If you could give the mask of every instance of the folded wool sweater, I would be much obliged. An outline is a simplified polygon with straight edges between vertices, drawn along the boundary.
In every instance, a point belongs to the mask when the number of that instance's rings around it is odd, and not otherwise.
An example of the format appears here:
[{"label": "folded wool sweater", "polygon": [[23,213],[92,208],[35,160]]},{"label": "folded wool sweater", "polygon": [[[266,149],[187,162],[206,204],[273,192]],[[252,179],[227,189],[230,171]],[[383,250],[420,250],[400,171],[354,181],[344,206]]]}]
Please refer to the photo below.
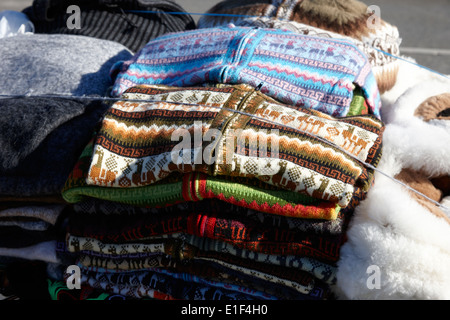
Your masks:
[{"label": "folded wool sweater", "polygon": [[381,94],[395,85],[398,71],[398,62],[391,55],[399,55],[400,39],[397,27],[385,21],[373,13],[365,3],[353,0],[341,0],[335,1],[317,0],[227,0],[218,3],[209,10],[207,15],[200,17],[198,24],[198,28],[209,28],[223,26],[232,23],[239,25],[251,25],[261,27],[282,28],[297,32],[308,31],[310,35],[325,36],[332,34],[332,38],[340,38],[335,36],[340,34],[342,38],[352,38],[360,48],[364,43],[363,51],[367,54],[372,66]]},{"label": "folded wool sweater", "polygon": [[279,227],[299,232],[308,232],[323,235],[336,235],[344,233],[348,223],[351,219],[354,209],[364,197],[364,193],[360,192],[352,200],[352,204],[340,210],[335,220],[313,219],[300,219],[291,217],[275,215],[257,211],[241,206],[237,206],[227,202],[216,199],[207,199],[197,202],[185,202],[172,206],[161,208],[150,208],[133,206],[113,201],[108,201],[92,198],[73,204],[73,214],[83,214],[113,216],[119,215],[126,219],[131,218],[135,215],[150,215],[165,211],[170,212],[175,210],[182,211],[190,211],[194,212],[205,209],[211,212],[218,212],[234,214],[254,220],[267,227]]},{"label": "folded wool sweater", "polygon": [[[242,259],[229,254],[217,252],[211,252],[196,250],[193,259],[189,261],[190,272],[195,274],[197,265],[205,265],[228,274],[235,275],[245,284],[254,281],[258,282],[264,280],[263,287],[273,287],[273,294],[279,296],[284,299],[295,298],[289,291],[279,290],[284,288],[291,290],[299,294],[306,295],[320,299],[325,299],[330,296],[330,289],[328,285],[314,276],[314,275],[308,272],[290,267],[281,267],[255,261],[251,259]],[[283,294],[278,293],[281,291]]]},{"label": "folded wool sweater", "polygon": [[[156,37],[166,33],[194,29],[195,23],[191,16],[176,2],[165,0],[116,0],[112,1],[96,0],[70,0],[66,1],[40,0],[34,0],[31,6],[23,10],[35,25],[36,33],[55,34],[68,34],[81,35],[118,42],[135,52],[139,51],[147,42]],[[75,11],[67,12],[68,8],[74,5],[78,6],[80,13],[80,28],[68,28],[68,22]],[[170,14],[174,11],[178,14]]]},{"label": "folded wool sweater", "polygon": [[26,206],[25,205],[19,206],[18,204],[0,203],[0,226],[17,226],[25,229],[39,231],[43,231],[55,225],[65,206],[60,204],[48,205],[44,205],[42,204]]},{"label": "folded wool sweater", "polygon": [[134,188],[112,188],[85,184],[89,167],[92,157],[93,143],[91,142],[85,148],[73,170],[70,174],[62,190],[62,196],[68,203],[76,203],[89,198],[94,198],[138,206],[157,207],[164,207],[187,201],[199,201],[214,198],[258,211],[285,216],[320,219],[336,219],[340,208],[336,203],[324,201],[275,187],[257,180],[237,177],[223,176],[214,177],[199,173],[175,174],[153,184]]},{"label": "folded wool sweater", "polygon": [[[296,33],[319,37],[345,40],[355,44],[360,50],[366,54],[372,68],[380,93],[380,95],[392,88],[396,83],[399,66],[399,60],[393,56],[399,56],[399,47],[398,32],[396,28],[391,27],[386,30],[387,35],[361,40],[323,29],[318,28],[295,21],[274,19],[263,17],[250,18],[239,20],[235,25],[265,28],[285,29]],[[323,50],[313,50],[310,52],[312,57],[320,58],[334,53]],[[337,59],[344,59],[344,56],[338,56]]]},{"label": "folded wool sweater", "polygon": [[[264,287],[253,282],[242,283],[242,280],[232,275],[221,272],[216,272],[208,265],[203,265],[197,264],[197,268],[194,273],[188,271],[192,271],[184,266],[184,268],[167,268],[161,265],[162,260],[170,260],[160,256],[154,256],[143,259],[135,259],[131,260],[119,259],[120,260],[112,259],[100,259],[82,256],[78,265],[83,270],[94,272],[107,273],[113,273],[117,272],[121,273],[126,272],[130,273],[143,271],[166,275],[175,278],[183,277],[187,281],[194,283],[202,283],[209,282],[221,286],[226,286],[230,289],[235,290],[242,290],[246,289],[246,292],[253,296],[267,299],[270,295],[276,300],[276,295],[272,294],[273,290],[264,290]],[[120,270],[115,267],[120,268],[119,264],[124,265],[142,266],[142,268]],[[207,278],[202,274],[206,272]]]},{"label": "folded wool sweater", "polygon": [[59,35],[33,34],[31,35],[21,35],[0,39],[0,56],[2,57],[0,85],[0,94],[9,95],[37,95],[41,94],[66,95],[93,95],[104,96],[112,84],[112,80],[109,76],[109,71],[113,64],[119,61],[132,58],[132,53],[124,46],[115,42],[88,37],[71,35]]},{"label": "folded wool sweater", "polygon": [[[102,288],[108,293],[114,293],[132,297],[137,299],[146,298],[170,297],[180,300],[223,300],[225,301],[236,300],[250,301],[258,299],[244,292],[243,288],[238,291],[234,291],[224,288],[224,284],[206,280],[202,283],[196,283],[178,278],[158,273],[141,271],[137,272],[111,273],[89,272],[82,271],[81,276],[81,284],[89,285],[95,288]],[[267,298],[273,298],[268,295]]]},{"label": "folded wool sweater", "polygon": [[0,111],[2,115],[0,119],[0,143],[2,150],[0,157],[0,194],[5,201],[29,197],[33,197],[36,202],[40,197],[53,196],[60,197],[61,190],[83,149],[91,137],[96,127],[108,106],[100,102],[87,102],[58,98],[38,98],[27,97],[19,98],[0,99]]},{"label": "folded wool sweater", "polygon": [[[158,255],[150,255],[146,257],[129,259],[121,257],[104,258],[82,255],[79,259],[78,265],[82,270],[106,273],[136,272],[143,271],[165,274],[174,277],[183,276],[191,281],[201,283],[207,279],[219,283],[223,283],[238,289],[245,288],[247,293],[265,299],[269,296],[273,296],[279,299],[303,299],[319,291],[323,292],[325,297],[331,292],[328,287],[305,272],[291,272],[287,269],[277,272],[276,268],[257,267],[252,263],[235,264],[234,261],[228,262],[214,262],[215,258],[200,258],[192,261],[181,263],[170,263],[171,258]],[[269,272],[263,270],[268,268]]]},{"label": "folded wool sweater", "polygon": [[236,247],[269,254],[290,255],[303,255],[329,262],[336,262],[339,256],[339,248],[345,239],[344,234],[332,236],[325,236],[312,233],[297,232],[292,230],[265,226],[256,221],[236,214],[219,212],[211,212],[207,207],[202,210],[188,211],[159,212],[159,214],[145,215],[136,215],[127,218],[126,224],[121,216],[89,215],[78,214],[71,216],[70,221],[67,226],[67,232],[72,235],[98,239],[110,243],[116,243],[137,242],[145,240],[157,239],[163,236],[178,238],[183,233],[232,243]]},{"label": "folded wool sweater", "polygon": [[144,86],[129,88],[122,97],[123,101],[116,102],[106,114],[95,140],[94,152],[86,181],[87,185],[125,189],[150,185],[165,178],[172,173],[204,173],[214,178],[220,176],[236,176],[253,178],[274,186],[318,199],[335,203],[342,207],[347,207],[357,187],[366,192],[371,187],[373,171],[366,168],[361,162],[376,166],[381,152],[381,142],[383,123],[371,115],[336,118],[315,110],[281,104],[247,85],[242,84],[233,86],[176,88],[165,86]]},{"label": "folded wool sweater", "polygon": [[[361,87],[371,113],[380,117],[380,98],[375,77],[365,54],[353,44],[345,41],[304,35],[286,30],[229,26],[207,29],[203,29],[167,34],[150,41],[145,47],[130,60],[117,63],[110,71],[115,80],[111,95],[120,96],[126,89],[139,84],[163,84],[173,86],[193,86],[208,82],[231,84],[245,83],[255,87],[261,86],[262,92],[284,103],[321,111],[334,116],[344,116],[348,113],[355,86]],[[309,52],[313,50],[324,50],[334,53],[319,59],[312,57]],[[342,55],[345,59],[336,59]]]},{"label": "folded wool sweater", "polygon": [[[51,263],[61,263],[60,259],[56,256],[56,240],[51,240],[49,241],[44,241],[35,243],[28,246],[16,247],[0,247],[0,256],[4,257],[8,257],[26,260],[35,261],[41,261]],[[16,234],[15,237],[19,236],[19,234]]]},{"label": "folded wool sweater", "polygon": [[[211,251],[202,251],[197,248],[173,239],[169,239],[159,243],[159,248],[172,248],[168,250],[160,250],[156,252],[146,252],[130,254],[119,252],[110,252],[100,253],[93,251],[82,251],[77,257],[78,265],[87,271],[108,272],[139,271],[156,267],[163,268],[205,276],[218,276],[217,272],[222,271],[234,276],[238,275],[235,281],[239,279],[245,280],[258,279],[280,284],[286,286],[291,286],[301,293],[306,294],[310,293],[316,283],[322,283],[314,275],[306,271],[285,266],[277,266],[254,260],[234,256],[228,253],[222,253]],[[95,239],[77,238],[81,240],[90,241],[94,244]],[[69,237],[74,240],[74,236]]]},{"label": "folded wool sweater", "polygon": [[[83,244],[78,243],[78,250],[94,250],[94,242],[87,246],[88,242],[100,239],[109,245],[116,243],[125,244],[136,243],[144,239],[148,240],[171,234],[175,234],[183,231],[201,237],[206,237],[236,244],[236,247],[253,249],[258,251],[269,242],[273,243],[272,248],[289,246],[301,239],[311,239],[310,243],[303,242],[300,246],[306,252],[305,256],[312,255],[337,260],[331,256],[338,254],[340,244],[345,240],[344,236],[347,224],[351,218],[352,211],[349,207],[342,210],[346,214],[333,221],[290,218],[274,218],[273,215],[261,213],[257,216],[245,208],[216,200],[204,200],[196,203],[189,202],[158,209],[127,206],[113,202],[97,201],[94,208],[92,201],[84,202],[75,205],[76,209],[69,215],[66,230],[72,247],[77,242],[83,241]],[[132,256],[135,251],[128,251],[122,246],[121,253]],[[321,246],[314,249],[314,239],[320,239]],[[329,222],[339,222],[339,227],[329,226]],[[82,240],[74,241],[74,237],[89,238],[89,241]],[[284,255],[288,254],[292,248],[286,248]],[[286,243],[287,238],[291,238],[290,244]],[[210,225],[204,230],[203,225]],[[309,246],[313,250],[306,250]],[[125,215],[117,212],[126,212]],[[104,250],[109,253],[109,248]],[[82,210],[87,207],[87,211]],[[330,248],[334,248],[331,253]]]},{"label": "folded wool sweater", "polygon": [[111,243],[92,238],[71,235],[67,234],[66,238],[64,243],[60,243],[58,247],[58,256],[61,257],[71,255],[74,264],[79,255],[83,254],[108,258],[120,256],[125,258],[144,257],[150,254],[165,254],[180,260],[191,259],[196,259],[197,255],[201,252],[205,254],[224,254],[239,258],[242,261],[251,261],[272,266],[287,268],[294,268],[299,271],[304,271],[327,284],[335,284],[337,268],[333,265],[310,257],[303,256],[285,255],[282,256],[262,253],[236,247],[230,243],[213,239],[188,235],[183,235],[183,239],[168,238],[154,239],[151,241],[128,242],[119,244],[115,243]]}]

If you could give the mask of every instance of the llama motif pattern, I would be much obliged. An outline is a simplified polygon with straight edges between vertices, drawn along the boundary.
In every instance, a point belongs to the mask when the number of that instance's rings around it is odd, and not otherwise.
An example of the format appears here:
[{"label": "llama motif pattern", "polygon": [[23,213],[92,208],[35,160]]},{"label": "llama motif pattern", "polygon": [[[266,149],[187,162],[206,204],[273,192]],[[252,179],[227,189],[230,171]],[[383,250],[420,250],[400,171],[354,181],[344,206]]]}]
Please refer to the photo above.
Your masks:
[{"label": "llama motif pattern", "polygon": [[237,27],[233,26],[190,31],[165,35],[149,42],[146,47],[131,59],[113,67],[112,72],[118,72],[112,91],[112,95],[118,97],[128,88],[143,84],[160,84],[179,87],[196,86],[204,83],[247,84],[254,87],[261,85],[261,92],[283,103],[295,106],[317,110],[333,116],[346,116],[349,110],[355,86],[361,87],[371,113],[380,119],[380,98],[377,84],[366,55],[355,45],[349,42],[305,35],[289,31],[264,28]]},{"label": "llama motif pattern", "polygon": [[[396,80],[398,69],[398,62],[396,58],[400,53],[399,48],[400,44],[399,35],[397,28],[388,24],[383,24],[381,29],[377,28],[375,33],[361,39],[357,39],[327,30],[314,27],[310,25],[301,23],[295,21],[262,17],[254,17],[242,19],[234,24],[241,26],[280,29],[288,30],[300,34],[328,39],[333,39],[340,40],[355,44],[360,50],[366,54],[377,82],[380,93],[381,94],[392,88]],[[348,63],[352,66],[357,65],[354,59],[347,59],[345,52],[340,51],[333,47],[327,49],[321,48],[312,48],[308,50],[302,47],[294,48],[292,40],[291,43],[286,44],[284,48],[288,50],[295,50],[301,53],[309,53],[310,58],[319,60],[331,57],[337,63],[344,63],[348,60]],[[384,52],[390,53],[389,55],[382,53]]]},{"label": "llama motif pattern", "polygon": [[[166,178],[175,172],[184,174],[198,172],[213,176],[236,176],[257,179],[267,184],[347,207],[357,186],[366,192],[370,186],[373,173],[362,165],[359,161],[377,165],[381,154],[381,136],[384,126],[376,117],[370,115],[336,118],[314,110],[284,105],[247,85],[220,85],[216,87],[194,87],[142,86],[130,88],[123,96],[123,100],[116,102],[106,114],[97,136],[86,184],[91,185],[119,188],[134,188],[153,184]],[[172,136],[182,128],[188,135],[186,147],[183,151],[183,158],[173,158],[181,154],[174,151],[180,142]],[[213,131],[221,133],[213,140],[203,138]],[[214,159],[204,156],[215,150]],[[199,141],[195,136],[200,133]],[[255,141],[258,148],[254,148]]]}]

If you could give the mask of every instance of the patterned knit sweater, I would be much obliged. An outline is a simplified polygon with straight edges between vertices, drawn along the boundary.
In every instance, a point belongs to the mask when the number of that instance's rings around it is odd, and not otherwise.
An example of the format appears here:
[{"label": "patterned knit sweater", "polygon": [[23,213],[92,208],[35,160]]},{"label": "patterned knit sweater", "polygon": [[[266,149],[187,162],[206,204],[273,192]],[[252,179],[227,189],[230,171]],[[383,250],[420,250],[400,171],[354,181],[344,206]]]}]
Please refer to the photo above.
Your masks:
[{"label": "patterned knit sweater", "polygon": [[[261,91],[283,103],[318,110],[334,116],[345,116],[348,112],[355,84],[362,88],[370,110],[375,116],[380,117],[380,98],[377,84],[366,55],[352,43],[343,40],[329,39],[299,34],[291,31],[261,28],[239,27],[231,26],[181,32],[164,35],[151,41],[129,61],[117,63],[111,70],[112,77],[116,77],[112,92],[112,96],[120,96],[126,89],[139,84],[164,84],[174,86],[193,86],[208,82],[235,84],[245,83],[255,87],[262,85]],[[313,55],[318,52],[326,52],[319,59]]]},{"label": "patterned knit sweater", "polygon": [[264,225],[259,222],[248,218],[238,213],[225,212],[210,210],[205,206],[204,208],[189,210],[163,210],[154,214],[144,214],[128,216],[125,224],[123,216],[92,215],[79,213],[70,217],[70,222],[67,226],[67,232],[71,235],[93,238],[109,243],[128,243],[154,239],[158,239],[162,236],[176,239],[182,237],[182,234],[189,234],[204,238],[214,239],[230,243],[236,247],[269,254],[309,256],[327,262],[336,262],[339,256],[339,249],[344,240],[344,233],[330,236],[326,236],[314,233],[297,231],[284,228]]},{"label": "patterned knit sweater", "polygon": [[73,215],[76,216],[80,214],[87,215],[122,216],[126,221],[130,215],[145,215],[159,214],[160,212],[183,211],[190,211],[195,212],[199,211],[218,212],[239,215],[255,221],[267,227],[279,227],[299,232],[304,232],[315,233],[319,235],[339,235],[344,233],[347,226],[353,215],[354,208],[364,199],[362,192],[357,192],[349,206],[341,209],[335,220],[313,219],[298,219],[293,217],[279,216],[258,211],[253,210],[242,206],[237,206],[228,202],[216,199],[207,199],[197,202],[184,202],[176,205],[157,208],[134,206],[121,203],[114,201],[106,201],[93,198],[89,198],[83,201],[73,204],[72,209]]},{"label": "patterned knit sweater", "polygon": [[155,208],[160,208],[186,202],[196,202],[205,199],[218,199],[239,206],[266,213],[292,217],[335,220],[341,208],[335,203],[314,198],[278,188],[255,179],[226,176],[219,176],[213,177],[201,173],[173,174],[158,182],[143,186],[131,188],[114,188],[87,184],[86,180],[93,153],[93,142],[87,145],[74,169],[70,175],[62,191],[63,198],[70,203],[77,203],[91,198],[105,200],[135,206]]},{"label": "patterned knit sweater", "polygon": [[323,283],[307,272],[297,270],[293,272],[292,268],[282,268],[262,263],[258,263],[250,259],[241,259],[225,254],[196,251],[196,258],[189,260],[185,260],[181,263],[170,256],[161,254],[148,254],[144,256],[125,259],[120,255],[108,257],[81,255],[78,264],[82,270],[106,273],[140,272],[145,271],[162,273],[175,276],[185,274],[192,281],[197,282],[202,279],[207,279],[247,289],[247,293],[258,296],[265,297],[262,293],[284,299],[298,299],[305,295],[311,295],[319,288],[329,291],[327,284]]},{"label": "patterned knit sweater", "polygon": [[[381,137],[384,126],[381,121],[370,115],[337,119],[321,112],[300,107],[296,108],[281,104],[247,85],[224,85],[215,88],[207,87],[176,88],[163,86],[144,86],[130,88],[123,96],[124,100],[115,103],[107,113],[98,133],[86,181],[86,185],[127,189],[151,185],[166,178],[176,172],[184,174],[194,173],[196,184],[190,190],[202,190],[201,180],[214,181],[218,176],[231,177],[237,176],[257,180],[278,188],[347,207],[357,187],[366,193],[372,184],[373,172],[360,163],[366,162],[376,166],[381,154]],[[207,174],[207,179],[197,173]],[[192,194],[183,198],[192,198]]]},{"label": "patterned knit sweater", "polygon": [[[389,90],[395,85],[399,66],[399,60],[393,56],[400,55],[398,36],[399,38],[398,29],[388,24],[384,24],[381,30],[377,28],[377,32],[369,38],[359,39],[354,38],[294,21],[290,21],[260,17],[257,18],[251,18],[243,19],[235,24],[241,26],[249,26],[289,30],[293,32],[310,36],[345,40],[355,44],[361,51],[365,53],[372,68],[380,93],[381,94]],[[327,51],[319,51],[311,52],[311,56],[315,58],[321,58],[328,54]],[[344,59],[344,56],[336,56],[336,59]],[[389,55],[382,53],[381,51],[387,52]]]}]

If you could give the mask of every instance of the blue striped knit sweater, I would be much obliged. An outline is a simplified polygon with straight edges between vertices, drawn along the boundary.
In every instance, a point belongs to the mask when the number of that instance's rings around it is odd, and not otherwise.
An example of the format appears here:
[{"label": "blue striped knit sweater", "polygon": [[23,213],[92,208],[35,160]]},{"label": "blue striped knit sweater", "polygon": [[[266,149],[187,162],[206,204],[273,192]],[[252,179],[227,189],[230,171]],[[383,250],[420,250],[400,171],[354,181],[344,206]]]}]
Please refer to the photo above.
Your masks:
[{"label": "blue striped knit sweater", "polygon": [[111,69],[111,75],[116,78],[111,95],[120,96],[127,88],[141,84],[162,84],[181,87],[198,85],[206,82],[236,84],[245,83],[256,87],[261,85],[262,92],[286,104],[314,109],[336,117],[347,115],[356,85],[362,88],[370,112],[380,118],[380,97],[376,81],[366,55],[353,44],[344,40],[328,39],[297,34],[287,30],[230,26],[204,29],[167,34],[152,40],[130,60],[118,63]]}]

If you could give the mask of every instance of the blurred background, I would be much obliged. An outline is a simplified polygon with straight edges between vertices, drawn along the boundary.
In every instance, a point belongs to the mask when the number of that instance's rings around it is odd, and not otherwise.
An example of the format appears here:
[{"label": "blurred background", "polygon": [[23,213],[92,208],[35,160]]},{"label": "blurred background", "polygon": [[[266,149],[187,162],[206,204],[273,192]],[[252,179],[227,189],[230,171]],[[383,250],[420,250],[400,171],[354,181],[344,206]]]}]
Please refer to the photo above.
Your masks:
[{"label": "blurred background", "polygon": [[[450,0],[367,0],[363,1],[366,5],[377,5],[380,9],[380,14],[381,18],[398,27],[402,43],[400,50],[401,54],[406,56],[413,57],[419,64],[450,76]],[[191,13],[193,18],[197,21],[201,14],[205,12],[221,0],[176,0],[186,11]],[[13,10],[20,11],[31,4],[33,0],[0,0],[0,11],[5,10]]]}]

